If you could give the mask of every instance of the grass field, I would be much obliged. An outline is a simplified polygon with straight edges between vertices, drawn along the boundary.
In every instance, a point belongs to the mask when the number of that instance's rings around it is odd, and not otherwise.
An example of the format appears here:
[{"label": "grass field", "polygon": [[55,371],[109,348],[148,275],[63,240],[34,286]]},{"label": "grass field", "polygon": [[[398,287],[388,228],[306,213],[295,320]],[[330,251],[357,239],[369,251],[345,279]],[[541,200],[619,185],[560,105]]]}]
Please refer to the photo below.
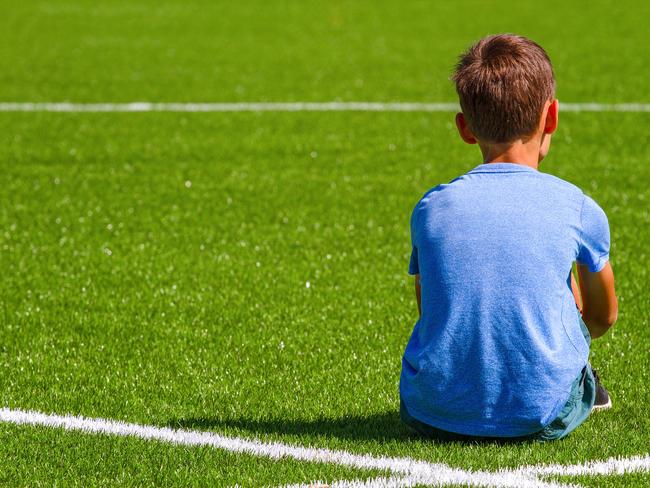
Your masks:
[{"label": "grass field", "polygon": [[[650,438],[649,340],[650,230],[650,113],[565,113],[543,170],[573,182],[595,198],[609,215],[621,313],[614,331],[593,344],[592,361],[612,394],[614,409],[594,416],[564,441],[546,444],[494,445],[439,444],[413,437],[399,422],[398,380],[402,353],[417,314],[407,267],[410,248],[408,221],[412,207],[426,190],[479,164],[477,149],[460,143],[450,113],[1,113],[0,118],[0,265],[2,270],[0,348],[0,407],[106,418],[143,424],[216,432],[229,436],[443,463],[466,470],[496,470],[536,464],[567,464],[648,454]],[[532,3],[448,2],[83,2],[0,2],[0,102],[160,102],[365,101],[454,102],[448,76],[458,53],[482,34],[509,31],[531,36],[547,48],[555,66],[561,102],[650,103],[649,3],[637,1],[592,2],[588,8],[569,2]],[[372,478],[386,473],[290,459],[273,460],[214,449],[0,423],[0,484],[11,486],[100,485],[256,486]],[[591,486],[648,486],[648,472],[614,476],[580,476],[555,480]]]}]

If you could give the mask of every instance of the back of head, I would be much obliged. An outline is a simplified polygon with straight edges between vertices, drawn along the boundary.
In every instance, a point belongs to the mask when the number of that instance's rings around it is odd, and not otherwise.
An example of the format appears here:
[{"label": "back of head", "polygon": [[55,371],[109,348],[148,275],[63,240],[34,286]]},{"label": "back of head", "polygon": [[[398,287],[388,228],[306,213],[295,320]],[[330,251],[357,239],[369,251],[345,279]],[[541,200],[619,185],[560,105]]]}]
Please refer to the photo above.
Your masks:
[{"label": "back of head", "polygon": [[461,107],[468,125],[474,135],[481,141],[493,143],[508,143],[531,136],[537,129],[545,102],[555,98],[555,81],[550,60],[543,48],[529,39],[519,36],[507,34],[501,34],[483,38],[473,45],[461,56],[451,80],[455,83]]}]

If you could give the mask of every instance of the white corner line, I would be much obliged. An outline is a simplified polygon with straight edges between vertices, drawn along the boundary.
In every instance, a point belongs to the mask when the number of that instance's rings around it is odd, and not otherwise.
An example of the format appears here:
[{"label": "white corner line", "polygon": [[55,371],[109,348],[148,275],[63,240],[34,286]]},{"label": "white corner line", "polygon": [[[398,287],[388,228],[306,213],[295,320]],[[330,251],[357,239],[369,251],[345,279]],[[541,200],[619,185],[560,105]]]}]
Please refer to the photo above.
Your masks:
[{"label": "white corner line", "polygon": [[[107,102],[97,103],[49,102],[0,102],[0,112],[56,112],[79,113],[109,113],[113,112],[124,113],[159,112],[271,112],[442,112],[453,113],[459,110],[458,103],[436,102],[378,102],[356,101],[345,102],[333,101],[331,102],[234,102],[212,103],[140,102],[118,103]],[[572,103],[560,103],[561,111],[568,112],[617,112],[650,113],[650,103]]]},{"label": "white corner line", "polygon": [[[451,467],[442,463],[434,463],[403,457],[387,457],[353,453],[341,450],[333,450],[225,436],[216,433],[136,424],[98,418],[88,418],[81,416],[49,414],[20,409],[0,408],[0,422],[55,428],[92,434],[101,434],[132,437],[186,446],[204,446],[273,459],[289,458],[301,461],[335,464],[352,468],[383,471],[393,475],[366,480],[338,481],[330,486],[337,488],[409,487],[419,485],[447,486],[452,485],[523,488],[532,487],[544,488],[572,486],[566,484],[544,481],[537,477],[555,475],[567,476],[580,475],[603,475],[650,471],[650,454],[626,458],[611,458],[604,461],[594,461],[572,466],[552,465],[542,465],[500,470],[495,472],[466,470]],[[318,486],[313,484],[296,486]]]},{"label": "white corner line", "polygon": [[[612,457],[602,461],[588,461],[584,463],[571,465],[562,465],[558,464],[546,465],[524,466],[513,469],[506,469],[495,472],[504,474],[517,472],[534,480],[538,477],[559,476],[569,477],[574,476],[598,476],[621,475],[633,473],[645,473],[650,472],[650,453],[641,456],[623,457]],[[408,487],[431,484],[437,486],[434,480],[429,479],[425,476],[421,477],[413,476],[394,476],[389,478],[379,477],[366,480],[342,480],[329,484],[327,488],[389,488]],[[296,485],[288,485],[281,488],[314,488],[322,485],[317,482],[312,484]],[[580,486],[578,485],[554,485],[558,486]],[[554,486],[552,483],[546,486]]]},{"label": "white corner line", "polygon": [[29,102],[5,102],[0,104],[0,112],[342,112],[356,111],[361,112],[453,112],[458,111],[458,103],[420,103],[398,102],[257,102],[191,103],[166,103],[144,102],[118,103],[86,103],[52,102],[33,103]]},{"label": "white corner line", "polygon": [[516,471],[536,476],[597,476],[620,475],[631,473],[650,472],[650,454],[635,456],[625,458],[621,457],[613,457],[600,461],[588,461],[580,464],[570,465],[561,465],[557,464],[549,465],[525,466],[517,469]]},{"label": "white corner line", "polygon": [[[134,437],[147,440],[154,440],[178,445],[195,446],[205,446],[222,449],[231,452],[247,454],[274,459],[289,458],[301,461],[328,463],[359,469],[384,471],[403,476],[402,481],[410,483],[417,480],[440,486],[451,485],[524,488],[529,487],[556,487],[561,485],[546,483],[530,477],[527,473],[511,472],[495,473],[484,471],[472,471],[453,468],[443,463],[431,463],[413,459],[354,454],[346,451],[306,447],[274,442],[265,442],[225,436],[214,433],[135,424],[105,419],[68,415],[47,414],[27,410],[3,408],[0,411],[0,421],[20,425],[42,426],[94,434],[103,434]],[[402,483],[398,486],[412,486]]]}]

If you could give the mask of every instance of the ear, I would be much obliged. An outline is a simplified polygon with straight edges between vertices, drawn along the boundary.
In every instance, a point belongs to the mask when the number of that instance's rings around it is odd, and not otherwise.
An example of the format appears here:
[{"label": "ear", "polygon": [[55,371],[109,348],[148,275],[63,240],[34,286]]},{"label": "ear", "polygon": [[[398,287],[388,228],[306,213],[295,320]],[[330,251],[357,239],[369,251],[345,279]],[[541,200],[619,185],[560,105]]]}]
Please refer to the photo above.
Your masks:
[{"label": "ear", "polygon": [[549,105],[546,113],[546,117],[544,123],[544,134],[551,134],[555,132],[557,128],[558,124],[559,114],[559,104],[557,98]]},{"label": "ear", "polygon": [[462,112],[456,114],[455,120],[457,128],[461,138],[468,144],[475,144],[478,142],[477,140],[469,128]]}]

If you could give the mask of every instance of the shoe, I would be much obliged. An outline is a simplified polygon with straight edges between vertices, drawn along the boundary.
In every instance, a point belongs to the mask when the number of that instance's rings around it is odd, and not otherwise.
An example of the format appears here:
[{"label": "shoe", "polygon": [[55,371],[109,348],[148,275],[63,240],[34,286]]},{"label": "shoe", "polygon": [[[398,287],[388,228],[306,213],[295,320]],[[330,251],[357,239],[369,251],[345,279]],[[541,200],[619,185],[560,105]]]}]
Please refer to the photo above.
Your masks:
[{"label": "shoe", "polygon": [[592,407],[592,411],[604,410],[611,409],[612,405],[611,399],[608,392],[602,385],[599,377],[596,371],[592,369],[596,384],[596,394],[594,406]]}]

